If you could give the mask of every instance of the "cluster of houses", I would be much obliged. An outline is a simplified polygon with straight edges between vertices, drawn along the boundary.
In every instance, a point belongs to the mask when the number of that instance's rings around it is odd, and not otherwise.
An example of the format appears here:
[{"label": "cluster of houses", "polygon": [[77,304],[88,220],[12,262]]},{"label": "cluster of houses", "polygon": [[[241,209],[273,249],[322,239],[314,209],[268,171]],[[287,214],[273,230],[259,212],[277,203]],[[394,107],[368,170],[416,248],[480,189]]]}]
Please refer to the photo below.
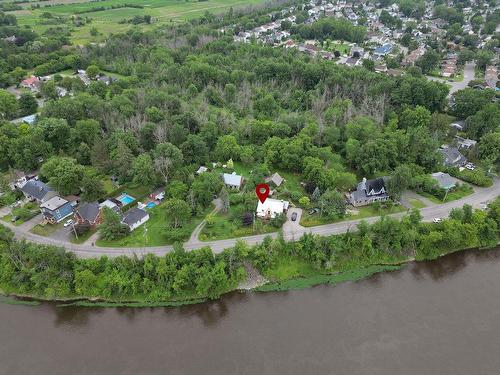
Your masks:
[{"label": "cluster of houses", "polygon": [[449,53],[445,59],[443,61],[441,65],[441,76],[446,77],[454,77],[457,71],[457,67],[458,55],[455,53]]},{"label": "cluster of houses", "polygon": [[[19,85],[23,88],[29,89],[33,93],[38,93],[43,82],[51,81],[52,76],[40,76],[42,77],[35,76],[31,76],[22,80]],[[68,91],[64,88],[56,85],[56,92],[59,97],[63,97],[68,95]]]},{"label": "cluster of houses", "polygon": [[[426,51],[426,44],[429,38],[439,41],[446,36],[447,21],[440,18],[434,18],[433,11],[433,3],[426,2],[423,17],[419,20],[405,15],[396,3],[381,7],[371,2],[363,4],[363,14],[359,13],[361,8],[353,5],[354,3],[343,0],[336,1],[332,0],[320,1],[312,0],[307,3],[297,6],[291,6],[282,10],[280,19],[276,19],[276,14],[268,14],[273,21],[248,31],[241,31],[233,38],[239,42],[248,42],[253,39],[265,43],[286,48],[295,48],[304,53],[351,66],[360,66],[362,59],[372,59],[375,63],[375,71],[393,75],[400,75],[401,71],[393,69],[388,69],[385,63],[385,57],[403,53],[402,67],[413,65]],[[350,51],[343,55],[325,50],[317,40],[311,40],[300,43],[290,38],[290,32],[281,29],[281,21],[289,21],[294,25],[296,21],[295,12],[307,9],[308,18],[303,22],[307,24],[316,22],[322,17],[344,18],[356,25],[361,17],[365,18],[368,31],[365,42],[363,47],[351,44]],[[448,42],[447,47],[448,53],[441,65],[440,75],[447,78],[457,75],[457,55],[455,51],[460,47],[452,42]],[[462,29],[465,33],[474,34],[470,20],[476,14],[484,15],[485,10],[477,8],[478,1],[472,0],[469,7],[464,8],[465,22]],[[399,43],[409,24],[418,26],[411,31],[412,39],[418,43],[417,48],[410,51]],[[380,17],[382,11],[386,11],[391,16],[401,21],[401,27],[389,27],[381,22]],[[495,66],[491,66],[487,72],[486,85],[492,88],[496,88],[498,73]],[[492,35],[483,35],[479,34],[479,47],[485,44]],[[484,8],[489,9],[488,5],[483,3]],[[361,55],[359,50],[364,51]]]},{"label": "cluster of houses", "polygon": [[130,209],[122,215],[122,208],[131,204],[135,199],[124,192],[119,196],[115,198],[109,198],[100,202],[86,202],[80,204],[78,196],[62,196],[48,185],[41,181],[36,174],[28,174],[20,173],[17,180],[13,183],[12,187],[19,189],[29,201],[33,201],[38,204],[43,217],[43,224],[58,224],[65,220],[71,219],[75,225],[84,225],[95,229],[98,225],[102,223],[102,213],[104,208],[110,208],[122,217],[121,222],[129,227],[131,231],[139,227],[149,220],[149,215],[148,210],[161,202],[165,196],[165,189],[160,188],[152,192],[147,203],[142,203],[138,202],[137,206]]},{"label": "cluster of houses", "polygon": [[470,170],[474,170],[475,168],[474,164],[470,163],[464,155],[464,153],[467,153],[475,147],[477,143],[477,141],[471,139],[465,138],[459,136],[455,136],[454,142],[450,145],[443,145],[439,148],[439,152],[443,155],[443,162],[446,167],[459,168],[465,168]]}]

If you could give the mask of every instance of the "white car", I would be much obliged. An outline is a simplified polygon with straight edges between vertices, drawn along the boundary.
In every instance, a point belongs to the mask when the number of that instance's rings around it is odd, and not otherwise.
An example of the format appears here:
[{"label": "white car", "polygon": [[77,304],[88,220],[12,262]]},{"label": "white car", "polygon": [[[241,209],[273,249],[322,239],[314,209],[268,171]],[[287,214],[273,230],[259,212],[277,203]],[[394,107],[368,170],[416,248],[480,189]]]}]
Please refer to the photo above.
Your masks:
[{"label": "white car", "polygon": [[467,163],[465,166],[466,169],[471,170],[475,170],[475,165],[471,163]]},{"label": "white car", "polygon": [[440,223],[444,220],[441,218],[434,218],[433,221],[433,223]]},{"label": "white car", "polygon": [[74,223],[72,219],[69,220],[64,223],[64,227],[67,227],[73,224]]}]

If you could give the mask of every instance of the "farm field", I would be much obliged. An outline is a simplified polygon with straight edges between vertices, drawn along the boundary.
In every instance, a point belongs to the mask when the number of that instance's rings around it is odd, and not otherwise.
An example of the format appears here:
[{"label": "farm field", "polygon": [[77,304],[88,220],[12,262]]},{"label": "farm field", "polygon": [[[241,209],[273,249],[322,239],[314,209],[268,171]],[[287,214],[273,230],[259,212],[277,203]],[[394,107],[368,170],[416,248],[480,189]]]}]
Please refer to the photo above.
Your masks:
[{"label": "farm field", "polygon": [[[126,1],[120,0],[86,1],[63,0],[23,3],[22,6],[26,9],[10,12],[17,17],[20,25],[28,25],[41,32],[51,27],[60,26],[60,24],[52,24],[40,16],[48,11],[54,18],[61,17],[67,20],[65,24],[70,27],[74,43],[96,42],[102,40],[107,34],[125,31],[134,26],[129,23],[119,23],[120,21],[130,19],[135,16],[152,16],[152,24],[140,24],[139,27],[146,29],[151,29],[155,26],[171,22],[182,21],[201,16],[206,12],[210,12],[214,14],[222,13],[231,7],[245,7],[265,2],[262,0],[213,0],[201,1],[167,0],[135,0],[127,3],[138,7],[125,7]],[[83,18],[91,18],[91,22],[79,27],[75,26],[70,19],[73,15]],[[95,28],[99,34],[92,36],[89,31]],[[41,8],[31,9],[31,5],[40,4]]]}]

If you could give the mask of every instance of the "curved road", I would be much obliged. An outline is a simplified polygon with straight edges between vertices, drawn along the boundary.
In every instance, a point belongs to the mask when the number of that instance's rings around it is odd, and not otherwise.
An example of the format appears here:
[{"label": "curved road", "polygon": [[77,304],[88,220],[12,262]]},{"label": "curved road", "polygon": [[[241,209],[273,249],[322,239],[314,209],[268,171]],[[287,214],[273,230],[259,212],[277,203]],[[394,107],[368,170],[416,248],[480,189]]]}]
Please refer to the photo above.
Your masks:
[{"label": "curved road", "polygon": [[441,78],[429,76],[426,77],[430,80],[441,82],[446,84],[450,86],[449,97],[455,92],[466,88],[469,82],[475,78],[475,68],[476,62],[467,62],[464,67],[464,76],[462,81],[456,81],[450,82],[445,78]]},{"label": "curved road", "polygon": [[[17,239],[25,239],[32,242],[63,247],[81,257],[96,257],[105,255],[111,257],[123,255],[135,255],[140,256],[151,253],[161,256],[171,251],[173,246],[133,248],[120,248],[98,247],[87,244],[78,245],[41,236],[32,233],[21,227],[17,227],[7,222],[1,223],[13,231]],[[500,179],[496,179],[490,188],[476,188],[474,193],[461,199],[443,204],[426,207],[420,210],[424,221],[430,221],[437,217],[447,217],[453,208],[459,208],[468,203],[475,208],[479,208],[481,203],[495,199],[500,193]],[[361,219],[346,221],[306,228],[299,225],[300,217],[294,222],[288,220],[283,227],[282,231],[284,239],[289,241],[298,240],[305,232],[324,236],[343,233],[355,230]],[[250,245],[260,243],[266,236],[277,237],[278,232],[268,234],[214,241],[202,242],[192,237],[188,242],[184,243],[184,248],[189,251],[208,245],[216,254],[226,249],[234,246],[239,239]],[[363,219],[369,223],[377,221],[380,217],[372,217]],[[388,216],[398,218],[404,216],[406,212],[402,212]],[[301,210],[292,208],[288,214],[289,218],[294,210],[300,215]]]}]

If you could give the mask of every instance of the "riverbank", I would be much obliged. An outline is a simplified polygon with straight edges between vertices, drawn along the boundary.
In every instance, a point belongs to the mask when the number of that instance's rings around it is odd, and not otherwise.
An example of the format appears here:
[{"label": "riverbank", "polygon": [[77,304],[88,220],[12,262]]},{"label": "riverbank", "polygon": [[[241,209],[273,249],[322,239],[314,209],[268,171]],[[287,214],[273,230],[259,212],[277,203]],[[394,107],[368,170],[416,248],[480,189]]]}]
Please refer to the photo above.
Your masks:
[{"label": "riverbank", "polygon": [[[284,280],[268,280],[255,273],[255,268],[248,277],[250,279],[242,284],[254,285],[252,287],[242,288],[241,283],[236,288],[228,290],[219,297],[235,292],[278,292],[305,289],[320,285],[327,285],[335,286],[342,283],[359,281],[370,277],[376,274],[397,271],[411,263],[424,261],[425,262],[437,260],[442,257],[460,252],[487,251],[492,248],[476,249],[463,249],[441,254],[435,258],[416,261],[413,257],[395,264],[376,264],[363,268],[332,274],[324,274],[320,273],[304,277],[297,277]],[[56,303],[58,307],[91,307],[114,308],[118,307],[133,308],[176,307],[207,303],[209,298],[190,298],[182,300],[149,302],[144,300],[124,300],[93,298],[82,296],[58,299],[44,298],[24,294],[6,293],[0,290],[0,303],[20,305],[36,306],[44,302]]]},{"label": "riverbank", "polygon": [[328,236],[305,234],[298,240],[289,243],[281,235],[276,238],[266,237],[261,243],[251,246],[242,241],[220,253],[215,253],[208,247],[187,252],[179,245],[175,245],[173,251],[161,257],[149,253],[142,258],[128,257],[82,259],[63,249],[15,240],[9,230],[0,231],[0,286],[7,294],[82,305],[147,307],[152,306],[177,306],[219,299],[222,295],[240,289],[259,291],[274,291],[305,288],[319,284],[335,284],[363,279],[376,273],[396,270],[412,260],[430,260],[462,249],[492,248],[498,244],[500,223],[500,199],[491,204],[488,211],[474,210],[469,206],[454,210],[448,219],[436,224],[423,222],[418,211],[414,210],[400,220],[385,216],[372,224],[361,222],[354,231]]}]

